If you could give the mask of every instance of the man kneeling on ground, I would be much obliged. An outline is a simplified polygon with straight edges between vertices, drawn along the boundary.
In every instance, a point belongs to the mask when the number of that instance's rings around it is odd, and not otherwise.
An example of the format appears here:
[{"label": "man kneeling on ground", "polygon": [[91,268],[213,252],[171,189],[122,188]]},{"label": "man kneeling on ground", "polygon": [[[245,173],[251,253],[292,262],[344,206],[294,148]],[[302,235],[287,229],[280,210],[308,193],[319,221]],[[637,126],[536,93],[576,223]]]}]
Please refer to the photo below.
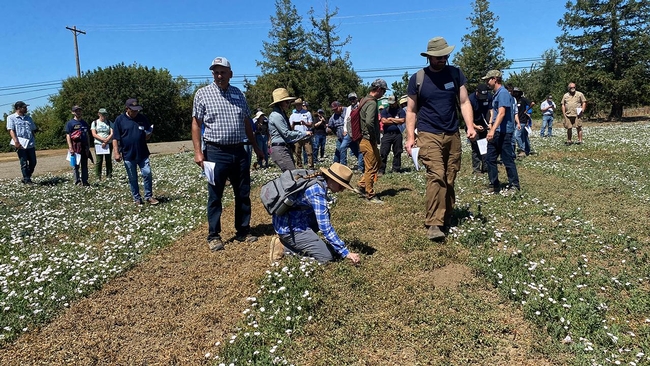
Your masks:
[{"label": "man kneeling on ground", "polygon": [[[360,261],[360,255],[349,251],[332,226],[330,219],[330,214],[327,202],[327,188],[334,192],[340,192],[346,188],[352,190],[350,183],[352,176],[352,171],[348,167],[335,162],[330,168],[321,167],[314,175],[306,177],[318,180],[317,184],[313,184],[297,195],[294,200],[294,208],[281,215],[274,214],[272,218],[274,229],[280,237],[274,236],[271,241],[271,251],[270,256],[272,261],[279,259],[285,251],[313,258],[321,263],[333,261],[339,258],[348,258],[355,264]],[[318,236],[317,231],[321,231],[327,243]]]}]

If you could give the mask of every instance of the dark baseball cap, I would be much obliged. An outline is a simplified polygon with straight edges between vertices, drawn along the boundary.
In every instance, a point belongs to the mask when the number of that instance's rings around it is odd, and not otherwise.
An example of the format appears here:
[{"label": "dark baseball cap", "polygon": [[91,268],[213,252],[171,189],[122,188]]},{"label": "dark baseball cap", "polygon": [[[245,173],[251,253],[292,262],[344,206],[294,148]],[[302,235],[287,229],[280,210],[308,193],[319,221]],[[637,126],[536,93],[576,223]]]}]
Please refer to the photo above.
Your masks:
[{"label": "dark baseball cap", "polygon": [[138,103],[138,100],[135,98],[131,98],[126,101],[125,106],[126,107],[130,109],[135,111],[139,111],[143,109]]},{"label": "dark baseball cap", "polygon": [[16,110],[23,107],[29,106],[29,105],[22,101],[17,101],[14,105],[14,109],[16,109]]},{"label": "dark baseball cap", "polygon": [[488,86],[485,84],[479,84],[476,91],[477,93],[477,98],[481,100],[484,100],[488,98],[489,92]]},{"label": "dark baseball cap", "polygon": [[77,110],[82,110],[82,108],[80,106],[76,105],[72,107],[71,111],[74,112]]}]

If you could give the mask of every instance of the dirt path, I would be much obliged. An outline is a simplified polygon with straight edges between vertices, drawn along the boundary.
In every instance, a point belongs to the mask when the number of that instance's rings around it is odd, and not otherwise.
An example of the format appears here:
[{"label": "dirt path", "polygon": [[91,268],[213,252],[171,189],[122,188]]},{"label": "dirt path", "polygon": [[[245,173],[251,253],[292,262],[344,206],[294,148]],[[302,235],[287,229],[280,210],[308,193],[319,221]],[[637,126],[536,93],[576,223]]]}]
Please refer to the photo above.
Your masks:
[{"label": "dirt path", "polygon": [[[69,163],[64,159],[67,153],[67,149],[58,149],[56,150],[40,150],[36,152],[37,158],[37,162],[34,177],[50,172],[52,173],[70,170]],[[9,153],[0,153],[0,179],[13,179],[22,177],[17,155],[14,151]],[[182,151],[193,150],[192,141],[165,142],[148,144],[150,151],[152,155],[159,154],[176,153]]]}]

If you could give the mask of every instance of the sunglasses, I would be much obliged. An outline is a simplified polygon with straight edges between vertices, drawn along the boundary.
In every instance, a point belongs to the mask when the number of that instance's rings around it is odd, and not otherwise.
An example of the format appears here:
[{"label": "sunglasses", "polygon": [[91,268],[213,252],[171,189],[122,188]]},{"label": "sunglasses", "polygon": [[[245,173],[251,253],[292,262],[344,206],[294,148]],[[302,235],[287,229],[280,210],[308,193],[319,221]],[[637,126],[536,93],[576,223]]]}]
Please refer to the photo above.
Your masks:
[{"label": "sunglasses", "polygon": [[444,55],[446,56],[431,56],[437,60],[447,60],[449,57],[449,55]]}]

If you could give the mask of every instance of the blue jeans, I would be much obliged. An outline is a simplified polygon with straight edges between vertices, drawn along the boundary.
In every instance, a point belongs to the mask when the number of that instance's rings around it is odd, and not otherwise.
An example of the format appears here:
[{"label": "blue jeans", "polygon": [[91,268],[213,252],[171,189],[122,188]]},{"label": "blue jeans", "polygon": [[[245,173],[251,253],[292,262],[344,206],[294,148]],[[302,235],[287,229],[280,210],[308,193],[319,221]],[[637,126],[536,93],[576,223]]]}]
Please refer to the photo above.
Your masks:
[{"label": "blue jeans", "polygon": [[[256,136],[256,140],[258,147],[262,150],[264,157],[263,162],[264,160],[264,167],[268,167],[269,156],[268,137],[267,135],[263,135],[259,134],[260,135],[254,135]],[[258,165],[262,166],[262,161],[258,161]]]},{"label": "blue jeans", "polygon": [[515,156],[514,151],[512,148],[512,133],[501,133],[497,131],[491,141],[488,141],[486,159],[488,174],[490,183],[494,189],[498,191],[500,188],[500,184],[498,176],[497,157],[500,155],[508,177],[510,185],[520,189],[520,184],[517,169],[515,163]]},{"label": "blue jeans", "polygon": [[[152,197],[152,175],[149,158],[147,158],[142,161],[124,161],[124,165],[127,173],[130,189],[132,196],[135,201],[141,201],[141,197],[138,182],[137,169],[139,166],[143,180],[145,200]],[[82,163],[83,165],[83,158]]]},{"label": "blue jeans", "polygon": [[528,134],[528,132],[523,125],[520,130],[515,129],[514,135],[515,139],[520,151],[524,151],[526,155],[530,155],[530,142]]},{"label": "blue jeans", "polygon": [[[340,163],[341,159],[339,158],[341,157],[340,148],[342,143],[342,139],[338,139],[338,137],[336,143],[336,148],[334,153],[333,162],[338,163]],[[347,160],[347,155],[346,157],[346,162]]]},{"label": "blue jeans", "polygon": [[31,177],[34,171],[37,161],[35,152],[35,148],[30,148],[26,149],[18,149],[17,153],[20,163],[22,175],[23,177],[22,182],[25,183],[31,182]]},{"label": "blue jeans", "polygon": [[543,137],[545,136],[545,130],[548,128],[548,132],[546,136],[552,136],[552,127],[554,118],[553,115],[543,115],[542,126],[540,132],[540,136]]},{"label": "blue jeans", "polygon": [[356,156],[358,160],[358,168],[360,171],[364,171],[364,165],[363,154],[361,154],[359,147],[359,143],[352,141],[350,134],[348,133],[343,139],[340,146],[340,163],[343,165],[347,165],[347,149],[349,148],[354,156]]},{"label": "blue jeans", "polygon": [[248,155],[243,147],[219,147],[207,144],[204,153],[204,160],[215,163],[214,177],[215,185],[208,184],[207,216],[209,228],[207,240],[220,239],[221,226],[222,202],[223,194],[226,182],[229,179],[233,189],[235,202],[235,223],[236,235],[247,235],[250,231],[251,208],[250,191],[250,173],[248,161]]},{"label": "blue jeans", "polygon": [[318,157],[323,158],[325,154],[326,136],[326,135],[315,134],[313,138],[313,158],[315,163],[318,159]]}]

